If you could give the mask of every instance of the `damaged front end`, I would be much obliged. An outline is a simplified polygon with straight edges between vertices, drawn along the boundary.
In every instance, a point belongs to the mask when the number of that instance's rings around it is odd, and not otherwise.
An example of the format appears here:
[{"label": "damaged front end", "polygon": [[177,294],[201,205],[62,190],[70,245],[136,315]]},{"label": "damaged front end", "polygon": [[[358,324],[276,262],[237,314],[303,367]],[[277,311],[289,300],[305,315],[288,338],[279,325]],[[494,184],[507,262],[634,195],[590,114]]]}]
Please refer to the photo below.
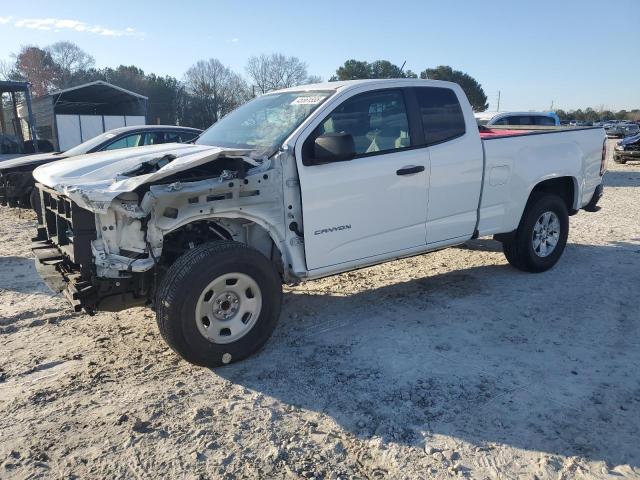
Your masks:
[{"label": "damaged front end", "polygon": [[[42,210],[42,222],[34,239],[33,249],[38,269],[51,288],[63,292],[77,312],[82,309],[92,313],[98,310],[116,311],[132,306],[152,303],[156,289],[170,263],[186,249],[192,248],[197,244],[216,239],[231,239],[263,245],[263,251],[272,250],[272,238],[278,239],[281,234],[263,219],[273,219],[274,225],[283,214],[281,187],[275,180],[280,174],[272,160],[250,158],[251,152],[210,148],[184,152],[164,152],[148,156],[120,171],[110,183],[98,182],[71,185],[59,183],[51,187],[37,182]],[[44,175],[35,174],[37,180],[46,179]]]},{"label": "damaged front end", "polygon": [[19,206],[28,206],[29,200],[29,195],[33,186],[33,179],[30,171],[12,170],[0,170],[0,204],[4,206],[16,207]]},{"label": "damaged front end", "polygon": [[[95,244],[102,235],[98,235],[97,217],[95,213],[81,207],[76,203],[52,189],[38,184],[42,209],[42,222],[38,227],[38,235],[33,239],[32,250],[36,258],[36,268],[49,287],[64,294],[71,303],[75,311],[85,310],[90,313],[100,310],[117,310],[146,302],[150,291],[151,273],[136,274],[123,263],[120,271],[114,263],[112,271],[118,272],[110,277],[100,276],[101,271],[96,260],[104,264],[108,257],[102,251],[96,255]],[[114,255],[113,261],[122,256]]]}]

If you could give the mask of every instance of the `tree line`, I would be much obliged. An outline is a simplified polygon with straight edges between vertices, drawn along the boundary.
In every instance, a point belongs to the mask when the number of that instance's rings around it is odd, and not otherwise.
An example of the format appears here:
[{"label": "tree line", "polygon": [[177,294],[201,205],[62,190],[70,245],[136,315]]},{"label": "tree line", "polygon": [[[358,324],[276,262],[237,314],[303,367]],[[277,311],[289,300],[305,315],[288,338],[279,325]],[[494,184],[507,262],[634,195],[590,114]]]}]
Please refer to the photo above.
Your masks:
[{"label": "tree line", "polygon": [[562,109],[554,110],[561,120],[574,120],[592,122],[607,120],[619,120],[640,121],[640,109],[635,109],[628,111],[623,109],[616,112],[600,107],[596,109],[589,107],[590,108],[566,111]]},{"label": "tree line", "polygon": [[[319,76],[309,74],[307,64],[298,58],[277,53],[252,56],[247,60],[244,75],[234,71],[215,58],[195,62],[185,73],[182,79],[167,75],[163,76],[145,72],[136,66],[125,66],[97,68],[93,57],[72,42],[62,41],[43,47],[25,45],[7,61],[0,62],[0,79],[24,80],[31,83],[33,95],[37,97],[58,90],[98,80],[105,81],[149,97],[147,118],[150,123],[175,124],[205,128],[252,97],[274,90],[323,81]],[[475,111],[480,112],[488,108],[487,97],[480,83],[467,73],[445,66],[425,69],[417,73],[386,60],[366,61],[350,59],[339,66],[329,81],[378,78],[417,78],[452,81],[461,85]],[[592,109],[571,112],[557,111],[561,118],[581,120],[627,117],[633,112],[598,112]]]}]

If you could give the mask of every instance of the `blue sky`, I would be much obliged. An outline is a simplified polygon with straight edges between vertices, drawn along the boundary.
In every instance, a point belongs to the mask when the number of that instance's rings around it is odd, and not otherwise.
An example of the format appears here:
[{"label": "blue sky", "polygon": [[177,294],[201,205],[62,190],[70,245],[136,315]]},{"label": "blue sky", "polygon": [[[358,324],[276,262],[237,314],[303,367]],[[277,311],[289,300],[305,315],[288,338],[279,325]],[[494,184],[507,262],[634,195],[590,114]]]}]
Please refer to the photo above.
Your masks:
[{"label": "blue sky", "polygon": [[3,0],[0,4],[0,59],[7,59],[24,44],[46,45],[61,40],[72,40],[95,57],[99,66],[135,65],[146,71],[182,77],[185,70],[198,60],[215,57],[243,75],[247,57],[255,54],[277,52],[298,56],[308,64],[309,72],[328,79],[347,58],[368,60],[387,59],[418,72],[428,67],[445,64],[467,72],[481,82],[494,110],[498,89],[502,94],[501,110],[548,109],[553,101],[555,107],[569,109],[589,106],[616,109],[640,108],[640,0],[538,0],[530,2],[507,0],[477,1],[473,0],[355,1],[290,2],[280,1],[132,1],[113,0],[94,4],[85,0],[11,2]]}]

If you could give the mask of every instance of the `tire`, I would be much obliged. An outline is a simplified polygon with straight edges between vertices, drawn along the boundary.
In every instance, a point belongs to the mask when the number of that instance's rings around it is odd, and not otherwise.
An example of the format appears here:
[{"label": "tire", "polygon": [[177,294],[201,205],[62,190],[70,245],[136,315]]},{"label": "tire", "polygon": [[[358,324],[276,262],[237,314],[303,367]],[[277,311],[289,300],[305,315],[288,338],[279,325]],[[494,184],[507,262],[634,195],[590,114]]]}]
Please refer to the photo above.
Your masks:
[{"label": "tire", "polygon": [[[553,267],[562,255],[566,245],[569,227],[569,220],[567,208],[563,200],[556,195],[541,192],[532,194],[517,230],[511,239],[503,241],[503,251],[508,262],[516,268],[525,271],[535,273],[543,272]],[[536,239],[543,238],[534,233],[534,228],[544,230],[550,233],[545,237],[549,240],[539,242],[539,248],[535,249]],[[557,220],[557,228],[550,223],[545,228],[546,218],[553,219]],[[549,246],[554,238],[556,243],[551,250]],[[557,237],[552,233],[557,229]],[[550,216],[542,218],[546,214]]]},{"label": "tire", "polygon": [[[156,319],[161,335],[171,348],[186,361],[200,366],[215,367],[243,359],[260,349],[270,337],[278,322],[282,298],[282,282],[272,262],[256,250],[238,242],[228,241],[217,241],[199,246],[182,255],[168,270],[162,281],[155,300]],[[235,340],[236,333],[243,334]],[[244,290],[245,284],[250,286]]]},{"label": "tire", "polygon": [[626,164],[627,162],[627,160],[621,157],[615,156],[614,157],[614,162],[618,164]]},{"label": "tire", "polygon": [[38,194],[38,190],[33,187],[29,195],[29,202],[30,206],[36,213],[39,224],[43,223],[42,222],[42,216],[40,199]]}]

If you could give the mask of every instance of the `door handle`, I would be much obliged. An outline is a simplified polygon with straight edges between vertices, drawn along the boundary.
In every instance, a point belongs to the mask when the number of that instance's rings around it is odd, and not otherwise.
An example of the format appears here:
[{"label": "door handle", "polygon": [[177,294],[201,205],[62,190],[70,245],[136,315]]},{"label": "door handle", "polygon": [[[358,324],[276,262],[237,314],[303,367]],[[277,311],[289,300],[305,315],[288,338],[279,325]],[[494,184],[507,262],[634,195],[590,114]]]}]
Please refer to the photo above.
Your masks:
[{"label": "door handle", "polygon": [[398,175],[409,175],[417,173],[422,172],[426,169],[425,168],[424,166],[408,166],[400,169],[396,171],[397,176]]}]

